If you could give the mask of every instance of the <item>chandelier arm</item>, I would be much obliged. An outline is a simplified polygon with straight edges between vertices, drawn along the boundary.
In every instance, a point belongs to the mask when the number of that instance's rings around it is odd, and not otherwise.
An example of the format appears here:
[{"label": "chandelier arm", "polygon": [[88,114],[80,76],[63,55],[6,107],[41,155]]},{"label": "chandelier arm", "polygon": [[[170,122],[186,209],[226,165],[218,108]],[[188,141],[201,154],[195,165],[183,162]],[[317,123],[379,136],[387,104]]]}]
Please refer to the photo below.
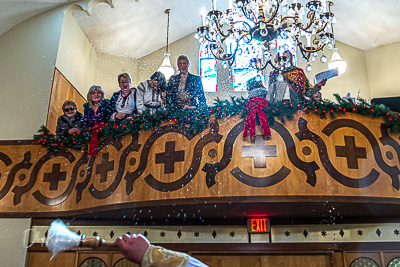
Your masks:
[{"label": "chandelier arm", "polygon": [[324,26],[317,30],[316,34],[321,32],[324,31],[327,26],[329,22],[326,22],[324,25]]},{"label": "chandelier arm", "polygon": [[303,56],[303,51],[309,53],[311,53],[319,51],[323,49],[326,45],[327,44],[325,44],[320,47],[309,49],[308,50],[305,46],[304,48],[303,45],[298,36],[296,35],[295,37],[298,44],[298,46]]},{"label": "chandelier arm", "polygon": [[256,65],[255,66],[257,70],[263,70],[269,65],[270,65],[274,68],[272,69],[279,70],[281,66],[279,65],[275,65],[273,64],[271,59],[270,59],[264,63],[262,67],[261,65],[260,67]]},{"label": "chandelier arm", "polygon": [[224,40],[232,34],[233,25],[232,23],[230,29],[227,30],[227,34],[225,34],[222,30],[218,19],[215,23],[217,27],[217,33],[218,31],[223,38],[224,36],[223,40]]},{"label": "chandelier arm", "polygon": [[219,60],[225,61],[228,59],[220,56],[218,56],[222,53],[218,53],[222,50],[223,52],[224,50],[220,47],[217,48],[218,52],[217,53],[214,53],[213,49],[210,49],[211,52],[215,58]]},{"label": "chandelier arm", "polygon": [[312,32],[307,30],[314,24],[315,20],[315,11],[311,11],[307,14],[307,18],[310,20],[306,27],[303,27],[303,24],[299,23],[298,25],[300,29],[308,33],[310,33]]},{"label": "chandelier arm", "polygon": [[217,41],[210,38],[206,35],[205,34],[204,38],[211,43],[215,43]]},{"label": "chandelier arm", "polygon": [[268,62],[275,70],[279,70],[281,67],[281,65],[280,64],[276,65],[274,65],[272,60],[270,60],[272,59],[268,60],[267,64]]},{"label": "chandelier arm", "polygon": [[248,14],[247,10],[246,12],[244,6],[242,6],[241,9],[243,13],[248,20],[253,21],[253,20],[250,16],[251,13],[251,16],[252,14],[254,18],[255,16],[255,15],[253,11],[251,10],[250,14],[249,14]]},{"label": "chandelier arm", "polygon": [[294,21],[293,24],[297,25],[299,24],[298,19],[296,16],[285,16],[287,17],[282,17],[281,20],[281,22],[285,22],[286,21],[291,22],[292,19]]}]

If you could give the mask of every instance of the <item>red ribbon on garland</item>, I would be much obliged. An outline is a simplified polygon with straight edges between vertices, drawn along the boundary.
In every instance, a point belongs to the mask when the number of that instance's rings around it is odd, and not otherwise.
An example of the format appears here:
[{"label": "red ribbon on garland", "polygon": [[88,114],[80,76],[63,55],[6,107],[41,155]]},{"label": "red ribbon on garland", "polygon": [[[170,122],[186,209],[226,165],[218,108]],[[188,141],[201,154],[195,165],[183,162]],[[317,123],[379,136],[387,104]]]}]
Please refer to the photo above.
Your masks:
[{"label": "red ribbon on garland", "polygon": [[248,131],[249,129],[250,133],[250,136],[255,137],[256,135],[255,131],[256,125],[256,118],[257,112],[262,129],[265,136],[268,137],[271,135],[270,128],[268,123],[267,116],[263,110],[263,108],[269,107],[268,106],[268,101],[265,99],[261,97],[250,97],[248,101],[246,106],[246,110],[250,110],[246,119],[245,124],[244,130],[243,137],[247,137]]},{"label": "red ribbon on garland", "polygon": [[97,154],[98,142],[99,138],[98,137],[98,131],[102,130],[105,124],[103,122],[99,124],[95,123],[93,128],[92,129],[92,137],[89,144],[88,155],[91,156],[95,155]]}]

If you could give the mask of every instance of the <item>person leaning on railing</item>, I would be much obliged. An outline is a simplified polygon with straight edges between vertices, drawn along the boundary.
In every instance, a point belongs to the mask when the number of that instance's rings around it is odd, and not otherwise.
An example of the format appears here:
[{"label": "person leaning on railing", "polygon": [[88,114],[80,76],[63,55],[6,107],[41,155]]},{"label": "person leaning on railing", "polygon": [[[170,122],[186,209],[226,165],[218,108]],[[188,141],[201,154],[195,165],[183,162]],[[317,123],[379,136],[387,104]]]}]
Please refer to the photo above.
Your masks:
[{"label": "person leaning on railing", "polygon": [[150,77],[150,79],[142,82],[138,85],[137,89],[137,93],[136,106],[138,114],[142,114],[148,108],[152,113],[156,109],[165,106],[165,97],[166,81],[164,76],[161,72],[157,71]]},{"label": "person leaning on railing", "polygon": [[115,92],[112,96],[110,100],[110,105],[111,113],[110,120],[120,120],[125,118],[131,115],[136,113],[136,89],[131,87],[131,83],[132,81],[131,76],[127,73],[123,73],[118,75],[118,82],[120,91]]},{"label": "person leaning on railing", "polygon": [[303,70],[303,69],[296,67],[293,62],[293,55],[289,50],[284,51],[282,57],[278,54],[275,60],[278,64],[278,61],[282,68],[278,70],[274,70],[270,73],[269,77],[267,99],[268,103],[274,103],[283,101],[291,102],[304,99],[305,96],[309,97],[320,91],[322,86],[324,86],[327,80],[326,79],[322,80],[319,84],[312,86],[308,80]]},{"label": "person leaning on railing", "polygon": [[87,103],[84,104],[84,123],[86,127],[92,127],[96,124],[101,124],[108,121],[110,114],[109,100],[105,99],[105,94],[102,88],[97,85],[93,85],[89,90],[87,96]]},{"label": "person leaning on railing", "polygon": [[56,134],[57,136],[62,137],[66,137],[75,133],[81,128],[84,126],[83,115],[83,114],[77,111],[77,108],[75,102],[67,100],[63,103],[62,108],[64,114],[59,117],[57,121]]},{"label": "person leaning on railing", "polygon": [[167,104],[171,104],[175,105],[180,106],[184,109],[195,109],[200,106],[206,105],[206,101],[202,84],[201,77],[196,75],[190,74],[188,70],[190,63],[188,56],[184,55],[180,55],[177,60],[178,67],[180,74],[171,76],[167,84],[166,97]]}]

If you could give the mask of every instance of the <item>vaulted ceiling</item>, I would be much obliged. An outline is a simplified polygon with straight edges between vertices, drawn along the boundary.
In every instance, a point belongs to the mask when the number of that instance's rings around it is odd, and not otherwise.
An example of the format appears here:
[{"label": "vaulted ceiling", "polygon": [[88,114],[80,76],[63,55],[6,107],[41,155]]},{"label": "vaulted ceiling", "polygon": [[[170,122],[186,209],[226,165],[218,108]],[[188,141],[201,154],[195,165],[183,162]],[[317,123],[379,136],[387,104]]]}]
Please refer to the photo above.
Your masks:
[{"label": "vaulted ceiling", "polygon": [[[169,42],[171,43],[194,32],[201,23],[199,12],[203,6],[209,11],[212,7],[212,0],[107,0],[112,3],[113,9],[106,1],[92,0],[99,3],[94,6],[89,15],[82,11],[73,11],[74,16],[96,50],[109,54],[139,58],[165,46],[166,42],[166,33],[167,15],[163,13],[165,9],[171,9]],[[337,19],[337,23],[334,27],[336,40],[364,50],[400,41],[400,0],[333,0],[334,5],[332,11]],[[24,20],[64,4],[74,4],[80,1],[68,0],[0,0],[0,36]],[[225,10],[228,6],[228,0],[218,0],[216,9]]]}]

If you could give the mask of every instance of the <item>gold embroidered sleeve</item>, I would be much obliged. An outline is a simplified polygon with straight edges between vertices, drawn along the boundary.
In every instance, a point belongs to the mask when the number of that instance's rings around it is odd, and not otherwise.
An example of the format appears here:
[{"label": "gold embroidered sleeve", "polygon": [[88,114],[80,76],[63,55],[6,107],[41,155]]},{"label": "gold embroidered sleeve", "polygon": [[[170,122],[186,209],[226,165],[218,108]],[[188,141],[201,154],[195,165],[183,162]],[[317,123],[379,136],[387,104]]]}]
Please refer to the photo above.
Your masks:
[{"label": "gold embroidered sleeve", "polygon": [[150,245],[146,251],[146,252],[141,263],[141,267],[185,267],[189,260],[189,255],[183,253],[170,250],[166,249],[162,247]]}]

